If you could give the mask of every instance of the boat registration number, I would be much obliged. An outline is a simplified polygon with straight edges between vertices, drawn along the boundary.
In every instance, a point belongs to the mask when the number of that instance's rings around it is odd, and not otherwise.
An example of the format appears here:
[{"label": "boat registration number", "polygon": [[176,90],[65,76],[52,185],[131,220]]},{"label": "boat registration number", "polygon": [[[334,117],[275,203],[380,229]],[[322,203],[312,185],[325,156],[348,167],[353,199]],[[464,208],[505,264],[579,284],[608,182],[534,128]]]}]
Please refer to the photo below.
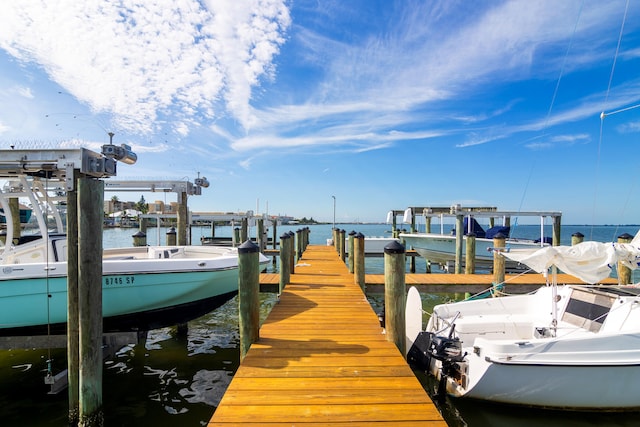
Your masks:
[{"label": "boat registration number", "polygon": [[105,287],[106,286],[115,285],[133,285],[135,277],[133,276],[108,276],[103,278]]}]

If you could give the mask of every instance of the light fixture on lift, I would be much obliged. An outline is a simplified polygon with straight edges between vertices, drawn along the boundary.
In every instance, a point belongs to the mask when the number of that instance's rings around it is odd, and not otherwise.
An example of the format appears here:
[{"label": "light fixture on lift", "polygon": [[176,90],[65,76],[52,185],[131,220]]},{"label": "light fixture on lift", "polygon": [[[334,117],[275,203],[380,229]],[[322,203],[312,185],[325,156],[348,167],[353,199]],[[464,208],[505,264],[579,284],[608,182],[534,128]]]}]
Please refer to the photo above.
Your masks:
[{"label": "light fixture on lift", "polygon": [[208,188],[210,184],[206,177],[203,176],[201,179],[198,172],[198,178],[195,179],[194,182],[195,185],[198,186],[205,188]]},{"label": "light fixture on lift", "polygon": [[130,165],[136,163],[137,159],[137,155],[132,151],[130,146],[126,144],[121,144],[121,146],[116,146],[112,143],[112,139],[115,133],[109,132],[108,134],[110,137],[110,143],[102,146],[102,154],[107,157],[117,160]]}]

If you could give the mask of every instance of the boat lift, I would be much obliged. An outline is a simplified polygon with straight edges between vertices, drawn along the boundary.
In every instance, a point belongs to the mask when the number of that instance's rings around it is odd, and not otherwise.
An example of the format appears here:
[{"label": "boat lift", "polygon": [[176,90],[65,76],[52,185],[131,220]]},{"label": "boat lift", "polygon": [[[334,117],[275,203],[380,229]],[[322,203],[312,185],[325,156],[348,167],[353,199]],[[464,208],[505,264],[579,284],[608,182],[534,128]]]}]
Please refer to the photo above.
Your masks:
[{"label": "boat lift", "polygon": [[[162,181],[150,180],[123,180],[105,181],[105,191],[124,192],[172,192],[177,194],[178,209],[176,214],[178,227],[177,234],[179,245],[187,244],[187,239],[192,240],[186,231],[190,223],[187,202],[188,195],[202,195],[202,188],[208,188],[210,184],[206,177],[200,177],[198,173],[198,178],[195,179],[193,183],[187,180],[166,180]],[[141,218],[150,218],[164,216],[160,215],[147,214]],[[158,221],[158,243],[160,240],[159,234],[160,221]]]},{"label": "boat lift", "polygon": [[[0,178],[7,181],[0,204],[6,215],[11,211],[10,199],[21,197],[24,192],[25,177],[41,178],[45,181],[52,180],[65,183],[63,193],[67,193],[67,201],[74,212],[85,211],[85,221],[68,221],[69,232],[76,240],[76,251],[83,251],[84,258],[101,259],[102,248],[95,245],[92,240],[82,236],[90,236],[102,228],[101,202],[93,197],[100,187],[95,183],[96,179],[114,177],[117,173],[117,163],[134,164],[138,157],[127,144],[116,146],[112,143],[113,133],[109,133],[111,143],[103,145],[100,154],[85,148],[69,149],[17,149],[13,146],[9,149],[0,149]],[[82,324],[83,333],[71,333],[67,335],[69,383],[74,390],[74,398],[69,400],[69,413],[85,417],[95,416],[101,409],[102,404],[101,357],[95,357],[96,349],[102,348],[101,280],[91,280],[102,274],[101,263],[97,262],[69,263],[68,285],[69,293],[79,296],[69,300],[69,311],[76,314],[69,317],[69,331],[79,331]],[[45,383],[51,385],[51,392],[56,393],[63,389],[67,383],[64,379],[66,370],[54,376],[49,362]],[[9,247],[15,231],[13,221],[7,221],[7,238],[3,253]],[[80,389],[78,384],[80,376],[90,385]],[[76,192],[89,195],[85,198],[68,196]],[[44,185],[38,190],[45,193],[51,190]],[[34,209],[38,209],[38,202],[31,197]],[[42,228],[44,237],[48,232],[46,224]],[[84,401],[84,406],[80,407],[79,400]]]}]

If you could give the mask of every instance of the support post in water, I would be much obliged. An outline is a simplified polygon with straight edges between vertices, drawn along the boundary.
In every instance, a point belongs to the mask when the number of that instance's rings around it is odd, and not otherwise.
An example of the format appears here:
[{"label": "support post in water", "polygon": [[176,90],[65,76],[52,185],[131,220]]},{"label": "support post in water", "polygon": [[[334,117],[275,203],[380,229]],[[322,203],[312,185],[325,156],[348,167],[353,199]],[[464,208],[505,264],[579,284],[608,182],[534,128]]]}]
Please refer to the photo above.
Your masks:
[{"label": "support post in water", "polygon": [[146,246],[147,244],[146,234],[142,231],[138,231],[138,232],[133,235],[132,234],[133,242],[133,246],[135,247]]},{"label": "support post in water", "polygon": [[266,237],[264,229],[264,219],[261,218],[257,220],[256,235],[256,240],[258,243],[259,248],[260,252],[263,252],[266,247]]},{"label": "support post in water", "polygon": [[456,215],[456,231],[455,254],[455,274],[462,274],[462,249],[465,231],[464,228],[463,215]]},{"label": "support post in water", "polygon": [[[505,273],[506,261],[504,256],[501,252],[505,249],[506,237],[503,233],[497,233],[494,237],[493,242],[494,250],[493,255],[493,259],[494,281],[493,286],[495,287],[503,284],[505,280]],[[492,295],[495,296],[499,296],[499,292],[493,292]]]},{"label": "support post in water", "polygon": [[188,198],[186,192],[179,192],[178,195],[178,206],[176,218],[177,218],[177,235],[176,239],[178,245],[183,246],[187,244],[187,229],[189,221],[188,220]]},{"label": "support post in water", "polygon": [[77,426],[79,421],[79,329],[78,284],[78,200],[77,186],[79,170],[73,169],[73,190],[67,191],[67,275],[67,358],[68,392],[68,422],[69,426]]},{"label": "support post in water", "polygon": [[296,229],[295,240],[295,256],[296,262],[300,260],[302,256],[302,236],[303,232],[302,229],[298,229],[297,231]]},{"label": "support post in water", "polygon": [[346,258],[345,241],[345,237],[346,233],[344,229],[340,229],[342,230],[339,230],[339,252],[341,260],[344,262]]},{"label": "support post in water", "polygon": [[249,239],[248,230],[248,217],[247,219],[246,217],[241,219],[241,223],[240,240],[242,242],[244,242]]},{"label": "support post in water", "polygon": [[176,246],[177,239],[177,235],[176,231],[174,227],[171,227],[166,233],[166,245],[169,246]]},{"label": "support post in water", "polygon": [[240,229],[237,227],[234,228],[233,241],[233,246],[235,247],[239,246],[241,240],[239,239],[241,238],[240,233]]},{"label": "support post in water", "polygon": [[284,233],[280,238],[280,254],[279,285],[278,296],[281,294],[290,279],[289,242],[290,237],[288,233]]},{"label": "support post in water", "polygon": [[467,235],[466,241],[465,260],[465,274],[475,274],[475,266],[476,244],[476,237],[475,233],[471,233]]},{"label": "support post in water", "polygon": [[384,247],[385,307],[386,339],[395,344],[402,354],[406,354],[405,310],[406,302],[405,265],[405,247],[396,241],[393,241]]},{"label": "support post in water", "polygon": [[104,184],[101,180],[83,177],[78,180],[78,208],[82,215],[78,215],[79,220],[78,235],[78,291],[79,313],[79,426],[103,426],[102,389],[102,332],[103,328],[102,313],[102,267],[103,243],[102,232],[104,189]]},{"label": "support post in water", "polygon": [[[617,264],[617,268],[618,284],[621,285],[627,285],[631,283],[631,269],[623,264],[620,260]],[[625,233],[618,237],[618,243],[630,243],[634,237],[629,234]]]},{"label": "support post in water", "polygon": [[356,284],[358,284],[363,291],[365,290],[365,236],[361,233],[357,233],[354,239],[354,280]]},{"label": "support post in water", "polygon": [[260,305],[259,294],[259,247],[248,239],[238,249],[239,283],[239,319],[240,341],[240,360],[243,360],[251,345],[259,339],[259,309]]},{"label": "support post in water", "polygon": [[295,234],[292,230],[288,232],[289,236],[289,240],[287,242],[288,246],[289,244],[287,255],[288,253],[289,264],[290,262],[289,271],[289,275],[294,274],[295,272],[295,266],[296,262],[295,257]]},{"label": "support post in water", "polygon": [[354,242],[356,233],[355,231],[351,231],[348,235],[348,269],[350,273],[354,273]]},{"label": "support post in water", "polygon": [[571,244],[572,246],[583,242],[584,240],[584,235],[581,233],[579,232],[575,232],[577,233],[573,233],[571,237]]}]

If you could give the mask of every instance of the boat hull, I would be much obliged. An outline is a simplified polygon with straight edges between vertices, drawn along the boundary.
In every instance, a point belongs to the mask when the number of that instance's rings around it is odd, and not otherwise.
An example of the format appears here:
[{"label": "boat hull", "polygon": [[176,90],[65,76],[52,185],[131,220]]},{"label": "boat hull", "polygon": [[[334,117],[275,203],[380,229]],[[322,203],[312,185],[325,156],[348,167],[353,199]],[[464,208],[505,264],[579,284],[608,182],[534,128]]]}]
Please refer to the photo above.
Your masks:
[{"label": "boat hull", "polygon": [[[426,233],[420,233],[416,234],[401,234],[400,237],[405,243],[408,248],[413,248],[422,257],[431,262],[444,265],[455,261],[456,247],[456,237],[450,235]],[[492,239],[476,238],[475,262],[477,268],[490,269],[493,267],[493,251],[494,243]],[[507,240],[507,248],[518,249],[540,247],[540,244],[529,241]],[[524,270],[527,267],[516,262],[507,261],[507,269]],[[465,235],[462,244],[462,262],[464,262],[466,251],[466,244],[467,240]]]},{"label": "boat hull", "polygon": [[634,287],[606,286],[544,286],[532,294],[464,301],[435,306],[425,331],[417,334],[407,357],[413,365],[427,370],[440,379],[440,390],[455,397],[477,399],[509,404],[560,409],[628,411],[640,409],[640,327],[640,312],[636,309],[640,301],[640,290]]},{"label": "boat hull", "polygon": [[[640,408],[638,397],[640,390],[640,365],[616,366],[590,365],[585,366],[547,365],[522,365],[490,363],[480,380],[469,390],[461,396],[465,397],[517,405],[562,409],[585,410],[635,410]],[[450,386],[449,391],[456,395],[455,389]]]},{"label": "boat hull", "polygon": [[[102,304],[104,332],[146,330],[184,322],[209,312],[234,296],[238,289],[238,268],[169,272],[164,271],[152,272],[124,272],[117,274],[104,274],[102,282]],[[0,335],[32,335],[52,333],[51,328],[64,332],[67,316],[67,274],[54,276],[54,272],[66,274],[66,263],[50,266],[52,273],[49,277],[15,279],[0,281]],[[28,267],[24,265],[11,268]]]}]

